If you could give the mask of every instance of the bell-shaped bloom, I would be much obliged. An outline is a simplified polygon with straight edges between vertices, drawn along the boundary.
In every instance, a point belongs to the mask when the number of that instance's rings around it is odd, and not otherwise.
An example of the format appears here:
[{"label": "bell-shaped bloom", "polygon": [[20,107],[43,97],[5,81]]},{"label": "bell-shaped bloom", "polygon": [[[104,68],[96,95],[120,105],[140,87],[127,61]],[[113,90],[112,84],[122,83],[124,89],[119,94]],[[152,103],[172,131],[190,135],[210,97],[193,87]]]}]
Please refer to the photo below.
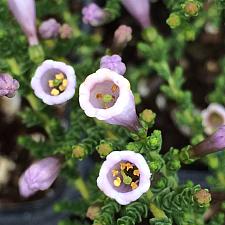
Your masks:
[{"label": "bell-shaped bloom", "polygon": [[31,85],[34,91],[35,95],[41,99],[45,103],[49,105],[55,105],[64,103],[73,97],[75,93],[76,82],[76,78],[74,69],[70,66],[65,64],[66,63],[50,60],[46,60],[37,68],[33,77],[31,81]]},{"label": "bell-shaped bloom", "polygon": [[27,37],[29,42],[30,46],[37,45],[39,42],[37,37],[36,28],[35,21],[36,23],[36,17],[35,0],[8,0],[8,4],[10,9],[17,21],[20,25],[23,31]]},{"label": "bell-shaped bloom", "polygon": [[130,88],[130,84],[128,80],[122,76],[111,70],[103,68],[96,71],[96,73],[89,75],[85,80],[80,86],[79,93],[79,100],[81,108],[85,111],[86,115],[90,117],[95,117],[100,120],[102,120],[110,124],[122,125],[132,130],[136,130],[139,128],[139,124],[138,119],[136,113],[135,106],[134,97]]},{"label": "bell-shaped bloom", "polygon": [[122,3],[124,6],[133,17],[140,23],[143,28],[150,26],[150,0],[122,0]]},{"label": "bell-shaped bloom", "polygon": [[101,25],[105,23],[107,19],[107,13],[103,10],[105,9],[100,8],[97,4],[93,3],[90,3],[90,4],[86,6],[82,9],[83,21],[85,24],[89,24],[93,26],[97,26]]},{"label": "bell-shaped bloom", "polygon": [[22,197],[28,197],[40,190],[42,191],[48,189],[53,183],[57,177],[59,173],[60,169],[60,162],[57,158],[51,157],[47,157],[49,158],[46,158],[36,162],[29,167],[21,176],[19,180],[19,191]]},{"label": "bell-shaped bloom", "polygon": [[217,152],[225,149],[225,125],[223,125],[214,133],[198,144],[192,147],[191,146],[190,153],[191,157],[201,157],[211,153]]},{"label": "bell-shaped bloom", "polygon": [[11,75],[7,74],[0,74],[0,96],[6,96],[10,98],[14,97],[19,87],[19,82],[17,80],[13,79]]},{"label": "bell-shaped bloom", "polygon": [[216,103],[211,103],[206,109],[202,111],[202,124],[204,128],[205,133],[209,135],[216,131],[220,126],[225,125],[225,109],[223,106]]},{"label": "bell-shaped bloom", "polygon": [[53,18],[51,18],[47,20],[42,22],[42,23],[39,28],[39,32],[40,36],[44,39],[56,38],[59,34],[59,30],[61,25]]},{"label": "bell-shaped bloom", "polygon": [[101,58],[100,64],[100,68],[107,68],[121,75],[125,75],[124,74],[126,71],[126,67],[124,63],[123,63],[121,58],[120,56],[115,54],[111,56],[107,55]]},{"label": "bell-shaped bloom", "polygon": [[150,181],[151,175],[150,170],[147,163],[142,155],[138,153],[131,151],[126,150],[124,151],[115,151],[109,154],[103,164],[100,170],[99,175],[97,179],[97,184],[100,189],[109,197],[116,200],[120,205],[126,205],[132,202],[137,200],[141,195],[149,190],[150,186]]},{"label": "bell-shaped bloom", "polygon": [[126,47],[126,46],[129,41],[131,41],[132,37],[132,28],[128,26],[124,25],[120,25],[116,30],[114,34],[113,43],[113,49],[120,50]]}]

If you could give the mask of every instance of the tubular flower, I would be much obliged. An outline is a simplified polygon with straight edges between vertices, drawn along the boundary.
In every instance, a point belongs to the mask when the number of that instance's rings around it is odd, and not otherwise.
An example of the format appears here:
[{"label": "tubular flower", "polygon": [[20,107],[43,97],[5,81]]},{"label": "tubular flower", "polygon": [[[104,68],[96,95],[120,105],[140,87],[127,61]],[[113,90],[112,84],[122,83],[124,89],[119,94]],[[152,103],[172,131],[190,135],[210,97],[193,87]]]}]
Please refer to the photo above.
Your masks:
[{"label": "tubular flower", "polygon": [[85,111],[86,115],[90,117],[95,117],[100,120],[102,120],[110,124],[122,125],[132,130],[136,130],[139,128],[139,124],[136,113],[135,106],[134,97],[130,89],[130,85],[129,81],[122,76],[111,70],[103,68],[96,71],[96,73],[89,75],[86,79],[81,85],[79,91],[79,100],[81,108]]},{"label": "tubular flower", "polygon": [[60,169],[60,163],[58,159],[53,157],[49,157],[38,161],[30,166],[22,175],[19,180],[19,191],[22,197],[28,197],[40,190],[45,190],[49,188],[53,183],[57,177],[59,173]]},{"label": "tubular flower", "polygon": [[124,6],[133,17],[140,23],[143,28],[150,26],[150,1],[148,0],[138,0],[140,1],[134,0],[122,0],[122,3]]},{"label": "tubular flower", "polygon": [[124,151],[115,151],[111,153],[107,156],[106,161],[103,163],[99,173],[99,177],[97,179],[97,184],[100,189],[109,197],[116,200],[120,205],[126,205],[138,199],[143,193],[147,192],[150,187],[150,182],[151,174],[147,163],[142,155],[138,153],[131,151],[126,150]]},{"label": "tubular flower", "polygon": [[40,98],[45,104],[52,105],[61,104],[65,102],[73,97],[75,93],[76,82],[76,78],[74,69],[70,66],[64,63],[51,60],[46,60],[38,67],[31,81],[31,85],[34,91],[36,96]]},{"label": "tubular flower", "polygon": [[39,28],[39,32],[40,36],[44,39],[56,38],[57,37],[59,33],[60,25],[54,18],[51,18],[47,20],[42,22],[42,23]]},{"label": "tubular flower", "polygon": [[225,125],[225,109],[223,106],[216,103],[211,103],[208,107],[208,108],[202,111],[202,124],[204,128],[206,134],[210,135],[211,134],[217,130],[220,126]]},{"label": "tubular flower", "polygon": [[82,11],[83,17],[83,21],[85,24],[89,24],[93,26],[98,26],[104,24],[107,18],[107,13],[101,8],[96,4],[95,3],[91,3],[83,8]]},{"label": "tubular flower", "polygon": [[37,45],[39,42],[37,37],[35,21],[36,21],[36,15],[35,4],[35,0],[22,0],[24,1],[18,0],[8,0],[9,9],[10,9],[17,21],[20,25],[23,31],[27,37],[29,42],[30,46]]},{"label": "tubular flower", "polygon": [[18,88],[19,88],[19,82],[11,77],[9,74],[0,74],[0,96],[6,96],[10,98],[14,97]]},{"label": "tubular flower", "polygon": [[107,68],[111,70],[116,72],[121,75],[125,75],[124,74],[126,71],[126,67],[124,63],[123,63],[121,58],[120,56],[115,54],[111,56],[107,55],[101,58],[100,64],[100,68]]}]

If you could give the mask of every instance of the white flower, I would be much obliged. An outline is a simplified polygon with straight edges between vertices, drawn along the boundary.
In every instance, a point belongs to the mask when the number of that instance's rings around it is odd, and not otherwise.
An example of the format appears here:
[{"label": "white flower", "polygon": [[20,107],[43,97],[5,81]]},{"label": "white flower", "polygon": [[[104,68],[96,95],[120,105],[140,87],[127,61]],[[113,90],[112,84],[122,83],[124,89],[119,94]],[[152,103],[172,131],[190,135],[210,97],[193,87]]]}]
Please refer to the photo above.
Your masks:
[{"label": "white flower", "polygon": [[123,205],[127,205],[131,202],[136,201],[143,193],[147,192],[150,187],[150,181],[151,175],[150,170],[144,158],[141,154],[126,150],[124,151],[115,151],[111,153],[107,156],[106,161],[103,163],[99,173],[99,177],[97,179],[97,184],[100,189],[109,197],[116,200],[119,204]]},{"label": "white flower", "polygon": [[75,93],[76,82],[76,78],[74,69],[70,66],[65,64],[66,63],[50,60],[46,60],[38,67],[31,81],[31,85],[34,91],[36,96],[40,98],[45,103],[49,105],[61,104],[65,102],[73,97]]},{"label": "white flower", "polygon": [[202,124],[204,128],[205,133],[209,135],[215,132],[220,126],[225,125],[225,109],[223,106],[216,103],[211,103],[206,109],[202,111]]},{"label": "white flower", "polygon": [[130,84],[128,80],[115,72],[105,68],[102,68],[98,70],[97,69],[96,73],[89,75],[84,82],[80,85],[79,94],[79,100],[81,108],[85,111],[86,115],[90,117],[95,117],[100,120],[102,120],[110,124],[122,125],[132,130],[137,130],[139,127],[139,125],[136,113],[135,106],[134,97],[130,88]]}]

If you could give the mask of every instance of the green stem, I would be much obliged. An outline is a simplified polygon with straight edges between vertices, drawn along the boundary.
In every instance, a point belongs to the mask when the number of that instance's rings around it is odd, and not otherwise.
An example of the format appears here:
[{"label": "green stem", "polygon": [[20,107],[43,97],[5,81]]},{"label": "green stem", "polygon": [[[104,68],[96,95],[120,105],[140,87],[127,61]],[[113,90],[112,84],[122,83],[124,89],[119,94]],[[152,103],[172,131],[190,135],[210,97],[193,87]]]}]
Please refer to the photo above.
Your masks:
[{"label": "green stem", "polygon": [[90,196],[90,195],[85,183],[81,177],[77,179],[76,179],[74,183],[74,184],[76,188],[80,193],[85,200],[89,200]]}]

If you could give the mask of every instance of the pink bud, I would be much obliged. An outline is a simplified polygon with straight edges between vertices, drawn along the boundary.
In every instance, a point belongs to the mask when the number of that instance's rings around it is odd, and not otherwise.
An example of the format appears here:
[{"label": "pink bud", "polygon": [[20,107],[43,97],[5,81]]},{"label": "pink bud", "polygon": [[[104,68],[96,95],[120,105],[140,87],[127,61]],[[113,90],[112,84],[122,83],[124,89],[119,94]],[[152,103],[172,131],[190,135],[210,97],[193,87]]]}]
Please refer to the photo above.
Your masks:
[{"label": "pink bud", "polygon": [[39,42],[37,36],[35,23],[36,19],[35,2],[34,0],[8,0],[8,4],[10,9],[17,21],[20,25],[23,31],[27,37],[29,42],[30,46],[35,45],[37,45]]},{"label": "pink bud", "polygon": [[149,18],[150,10],[150,1],[148,0],[122,0],[122,3],[124,6],[133,17],[140,23],[143,28],[150,26],[150,16]]},{"label": "pink bud", "polygon": [[60,163],[58,159],[53,157],[50,157],[46,158],[36,162],[29,167],[22,175],[19,180],[19,191],[22,197],[28,197],[40,190],[45,190],[49,188],[53,183],[57,177],[59,173],[60,169]]}]

